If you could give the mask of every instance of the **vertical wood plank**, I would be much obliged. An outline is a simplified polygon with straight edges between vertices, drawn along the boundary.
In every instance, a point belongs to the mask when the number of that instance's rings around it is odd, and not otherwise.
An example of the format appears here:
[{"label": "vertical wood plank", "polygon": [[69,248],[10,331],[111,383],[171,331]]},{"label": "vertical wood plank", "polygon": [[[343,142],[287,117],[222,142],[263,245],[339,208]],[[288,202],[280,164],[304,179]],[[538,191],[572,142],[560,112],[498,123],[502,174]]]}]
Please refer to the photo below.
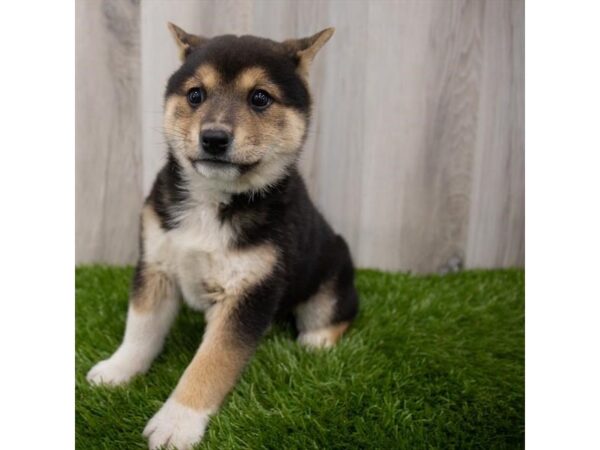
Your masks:
[{"label": "vertical wood plank", "polygon": [[[407,194],[411,189],[409,178],[413,163],[423,143],[425,130],[423,126],[426,114],[426,77],[427,45],[432,18],[432,3],[416,0],[399,2],[369,2],[367,58],[365,62],[367,69],[365,87],[365,123],[359,241],[356,259],[359,265],[379,268],[407,270],[414,269],[415,258],[413,248],[418,248],[423,240],[420,236],[422,224],[411,221],[403,214],[407,202],[418,200],[420,193],[416,191],[417,199],[412,200]],[[410,230],[413,241],[400,241],[401,233],[408,234],[403,228]]]},{"label": "vertical wood plank", "polygon": [[447,270],[461,264],[465,258],[471,188],[471,175],[477,130],[482,58],[482,47],[483,3],[478,0],[455,0],[436,4],[432,9],[428,35],[424,43],[425,60],[423,65],[425,109],[420,126],[423,134],[418,145],[406,151],[403,163],[407,170],[402,219],[399,228],[400,259],[395,262],[396,267],[402,259],[406,268],[419,272]]},{"label": "vertical wood plank", "polygon": [[139,41],[139,3],[135,1],[98,0],[76,2],[76,205],[76,263],[101,262],[119,264],[130,263],[136,258],[137,249],[138,215],[142,199],[141,178],[141,127],[139,109],[140,64]]},{"label": "vertical wood plank", "polygon": [[472,190],[472,206],[470,212],[467,253],[467,267],[491,267],[522,266],[524,262],[524,5],[522,0],[502,1],[487,1],[485,5],[484,38],[484,58],[482,80],[482,92],[479,105],[481,119],[478,128]]},{"label": "vertical wood plank", "polygon": [[296,15],[299,7],[298,2],[263,0],[256,0],[252,2],[253,4],[253,15],[252,28],[247,32],[260,36],[280,41],[298,36]]}]

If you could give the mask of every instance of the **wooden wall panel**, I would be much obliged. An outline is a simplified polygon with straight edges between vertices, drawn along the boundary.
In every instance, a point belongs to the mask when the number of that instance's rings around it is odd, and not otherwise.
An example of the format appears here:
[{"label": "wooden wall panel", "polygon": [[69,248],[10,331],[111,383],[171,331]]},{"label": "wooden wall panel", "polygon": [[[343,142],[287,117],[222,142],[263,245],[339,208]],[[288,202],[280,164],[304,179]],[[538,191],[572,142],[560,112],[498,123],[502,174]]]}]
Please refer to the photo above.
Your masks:
[{"label": "wooden wall panel", "polygon": [[76,263],[103,262],[118,264],[132,263],[137,254],[138,217],[142,198],[141,170],[142,158],[142,131],[139,107],[140,77],[140,14],[138,2],[114,0],[81,0],[76,3],[76,227]]},{"label": "wooden wall panel", "polygon": [[422,242],[421,234],[426,225],[405,217],[406,202],[420,201],[423,195],[417,191],[418,198],[414,199],[408,195],[412,187],[412,176],[425,137],[426,91],[425,65],[427,60],[427,45],[433,10],[431,3],[418,0],[401,2],[373,2],[369,4],[368,24],[369,28],[366,65],[365,126],[363,141],[361,221],[356,256],[362,265],[381,268],[407,270],[414,260],[409,248],[412,243],[399,240],[408,228],[412,234],[414,242]]},{"label": "wooden wall panel", "polygon": [[524,161],[524,6],[522,1],[487,1],[485,10],[484,25],[484,58],[479,109],[481,116],[478,126],[477,142],[475,148],[476,155],[473,176],[466,262],[468,267],[500,267],[524,264],[524,200],[524,178],[525,174]]},{"label": "wooden wall panel", "polygon": [[422,111],[419,140],[409,150],[399,141],[400,150],[407,155],[402,164],[406,169],[406,184],[401,194],[405,198],[400,219],[394,226],[400,230],[396,256],[390,267],[403,263],[403,269],[419,271],[442,270],[449,264],[454,264],[465,259],[465,247],[469,216],[472,161],[479,114],[478,107],[482,60],[481,32],[484,3],[478,0],[456,0],[437,4],[430,9],[428,35],[422,42],[424,58],[421,68],[424,87],[419,94]]},{"label": "wooden wall panel", "polygon": [[[165,24],[171,20],[189,31],[210,36],[227,33],[260,35],[279,40],[309,35],[329,26],[336,26],[336,34],[318,56],[310,73],[315,110],[300,166],[315,202],[337,230],[347,238],[358,265],[419,272],[449,270],[456,266],[479,267],[519,266],[524,264],[524,58],[524,13],[522,0],[330,0],[326,1],[220,0],[143,0],[139,3],[123,2],[121,15],[132,22],[126,29],[138,33],[141,46],[115,45],[105,22],[90,29],[97,41],[77,41],[101,51],[91,54],[78,50],[78,90],[101,77],[100,88],[108,92],[127,87],[130,119],[123,116],[125,102],[106,102],[107,94],[92,108],[78,102],[78,186],[78,248],[77,261],[130,261],[135,247],[130,209],[148,191],[165,155],[162,121],[163,90],[168,77],[178,66],[176,50]],[[115,141],[133,126],[138,127],[138,137],[131,136],[133,152],[118,144],[108,155],[106,141]],[[116,2],[107,0],[86,0],[86,9],[78,5],[78,24],[85,19],[87,10],[99,11]],[[125,83],[110,71],[110,54],[130,54],[116,75],[132,72]],[[107,209],[89,211],[91,191],[100,198],[121,197]],[[98,129],[91,126],[105,110],[120,118]],[[111,173],[103,178],[90,174],[104,163]],[[85,69],[96,57],[103,69],[95,73]],[[132,163],[137,164],[127,180],[124,173]]]}]

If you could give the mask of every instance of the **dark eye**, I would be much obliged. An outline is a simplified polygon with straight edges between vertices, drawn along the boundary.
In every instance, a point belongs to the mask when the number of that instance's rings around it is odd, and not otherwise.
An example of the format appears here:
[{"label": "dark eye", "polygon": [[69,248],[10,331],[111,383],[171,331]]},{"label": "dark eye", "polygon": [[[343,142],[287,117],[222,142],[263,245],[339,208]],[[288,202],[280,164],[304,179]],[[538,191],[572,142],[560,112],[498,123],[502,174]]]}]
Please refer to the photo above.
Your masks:
[{"label": "dark eye", "polygon": [[261,110],[265,109],[271,104],[273,100],[271,96],[267,92],[263,90],[258,89],[251,92],[249,101],[251,105],[254,109]]},{"label": "dark eye", "polygon": [[204,91],[200,88],[193,88],[188,91],[187,96],[188,101],[192,106],[196,106],[203,102],[205,97],[205,95]]}]

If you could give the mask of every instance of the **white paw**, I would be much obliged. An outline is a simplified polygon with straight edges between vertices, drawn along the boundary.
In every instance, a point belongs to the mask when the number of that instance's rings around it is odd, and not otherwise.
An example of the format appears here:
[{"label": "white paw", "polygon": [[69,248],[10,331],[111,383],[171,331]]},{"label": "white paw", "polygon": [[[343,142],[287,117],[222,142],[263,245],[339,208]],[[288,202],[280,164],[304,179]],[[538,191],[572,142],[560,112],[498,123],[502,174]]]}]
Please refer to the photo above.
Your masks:
[{"label": "white paw", "polygon": [[179,450],[191,450],[194,444],[198,443],[202,438],[209,420],[209,414],[206,412],[200,412],[185,406],[170,398],[152,418],[148,423],[144,430],[143,435],[149,439],[149,449],[154,450],[164,446],[164,448],[175,448]]},{"label": "white paw", "polygon": [[301,332],[298,337],[298,342],[302,345],[306,347],[314,349],[323,348],[328,348],[332,347],[335,343],[333,339],[329,330],[324,329],[322,330],[317,330],[313,331]]},{"label": "white paw", "polygon": [[118,355],[114,355],[110,358],[102,361],[96,364],[88,373],[86,377],[89,383],[96,385],[102,385],[102,384],[114,386],[120,385],[126,383],[137,374],[144,372],[145,368],[117,356]]}]

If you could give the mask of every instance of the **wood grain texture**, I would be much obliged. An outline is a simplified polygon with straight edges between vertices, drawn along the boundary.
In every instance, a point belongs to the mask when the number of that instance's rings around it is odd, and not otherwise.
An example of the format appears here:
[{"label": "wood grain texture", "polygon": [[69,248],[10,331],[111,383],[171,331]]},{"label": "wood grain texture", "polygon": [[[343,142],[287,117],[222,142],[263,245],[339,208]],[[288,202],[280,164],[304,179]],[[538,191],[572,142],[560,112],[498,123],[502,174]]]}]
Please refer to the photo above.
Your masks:
[{"label": "wood grain texture", "polygon": [[525,213],[524,180],[525,175],[524,158],[524,5],[522,1],[490,1],[486,3],[484,22],[484,58],[479,109],[481,116],[478,126],[472,189],[466,261],[468,267],[500,267],[524,264],[525,253],[524,232]]},{"label": "wood grain texture", "polygon": [[422,231],[426,224],[410,221],[404,214],[407,208],[406,202],[419,202],[425,197],[419,191],[418,198],[410,198],[411,175],[417,164],[420,150],[425,137],[425,123],[427,86],[424,74],[428,48],[427,43],[430,32],[432,9],[431,2],[414,1],[386,3],[382,2],[370,2],[368,18],[369,28],[366,65],[365,126],[363,141],[363,152],[360,223],[360,234],[357,242],[351,246],[358,261],[364,266],[407,270],[413,261],[408,247],[412,242],[400,241],[401,237],[409,231],[415,242],[422,242]]},{"label": "wood grain texture", "polygon": [[[90,211],[90,194],[77,204],[78,230],[85,234],[77,260],[105,261],[117,254],[126,259],[135,253],[136,242],[120,220],[129,223],[129,213],[115,220],[116,210],[140,201],[141,193],[147,193],[166,153],[162,133],[162,98],[167,78],[178,66],[176,49],[165,26],[171,20],[189,31],[208,36],[229,33],[259,35],[279,40],[309,35],[331,25],[337,32],[316,58],[310,77],[315,102],[312,123],[300,165],[312,197],[334,228],[347,238],[358,266],[420,272],[445,271],[464,265],[468,267],[522,266],[524,262],[524,17],[523,0],[421,0],[373,1],[173,0],[143,0],[141,4],[124,2],[130,9],[138,7],[141,65],[126,64],[117,73],[131,71],[129,82],[137,78],[140,95],[137,117],[88,131],[82,140],[91,144],[78,149],[78,192],[104,193],[110,185],[112,197],[119,191],[122,207]],[[116,141],[124,126],[137,121],[144,150],[132,153],[117,145],[110,161],[122,159],[119,170],[106,163],[108,151],[86,154],[97,146],[106,149],[108,140]],[[78,57],[78,67],[99,61],[107,65],[108,54],[123,51],[108,42],[111,35],[103,25],[93,29],[99,54]],[[122,115],[115,102],[93,106],[78,103],[78,112],[84,119],[78,127],[79,134],[105,111]],[[108,92],[122,84],[109,69],[96,73],[80,72],[85,76],[110,78],[99,83]],[[89,175],[102,162],[113,171],[103,178]],[[128,179],[116,181],[134,160],[139,163]],[[112,244],[103,237],[113,235],[120,249],[108,249]],[[106,0],[89,0],[91,5],[106,4]],[[131,101],[136,87],[127,93]],[[83,8],[78,6],[78,22]]]},{"label": "wood grain texture", "polygon": [[405,171],[405,184],[402,190],[403,201],[399,219],[394,225],[400,232],[392,267],[401,259],[405,265],[402,269],[420,271],[441,270],[452,257],[463,260],[468,221],[472,158],[478,119],[478,101],[481,64],[481,22],[484,4],[478,0],[457,0],[438,4],[428,12],[429,25],[427,36],[422,42],[424,59],[418,74],[423,85],[418,94],[422,124],[419,128],[420,135],[409,149],[399,140],[401,151],[405,156],[401,164]]},{"label": "wood grain texture", "polygon": [[140,74],[139,30],[140,26],[138,1],[83,0],[76,2],[76,227],[76,263],[103,262],[118,264],[130,263],[136,258],[137,250],[138,219],[142,199],[141,170],[142,151],[141,140],[141,118],[139,108]]}]

